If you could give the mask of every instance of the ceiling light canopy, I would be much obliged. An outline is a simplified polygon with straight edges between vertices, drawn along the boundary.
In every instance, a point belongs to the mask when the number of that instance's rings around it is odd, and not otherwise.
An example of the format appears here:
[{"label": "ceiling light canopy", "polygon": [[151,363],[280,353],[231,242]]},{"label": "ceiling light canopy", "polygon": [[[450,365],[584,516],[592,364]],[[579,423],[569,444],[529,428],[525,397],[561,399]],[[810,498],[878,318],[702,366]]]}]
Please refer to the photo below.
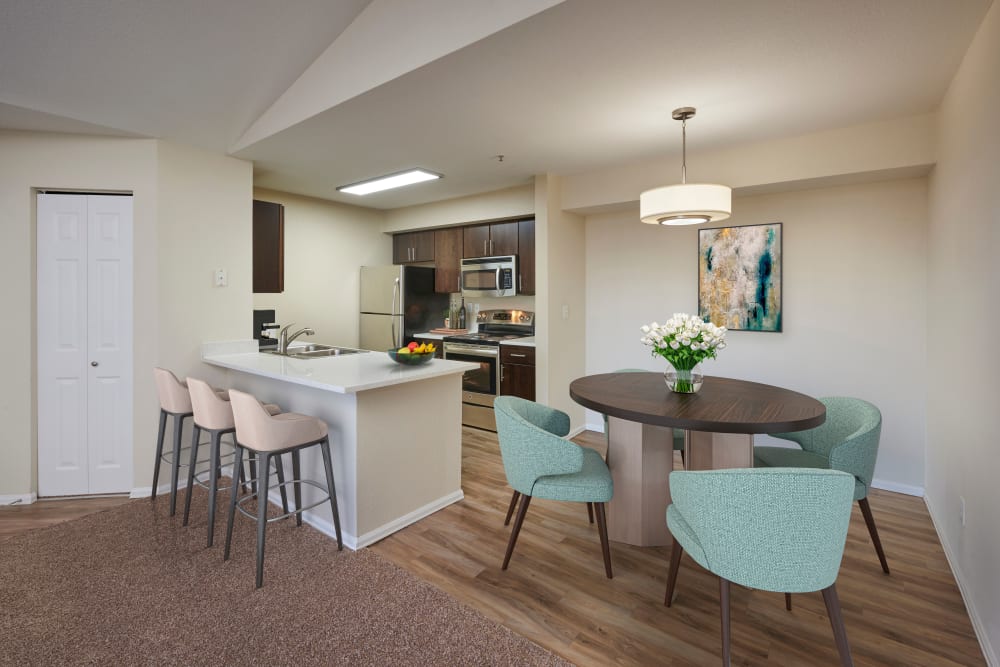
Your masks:
[{"label": "ceiling light canopy", "polygon": [[715,184],[697,183],[687,184],[686,179],[686,121],[695,115],[696,111],[694,107],[681,107],[673,111],[672,118],[682,122],[682,179],[680,184],[656,188],[642,192],[640,196],[640,218],[643,223],[669,225],[687,225],[721,221],[731,217],[731,189],[727,186]]},{"label": "ceiling light canopy", "polygon": [[371,179],[344,186],[337,187],[337,191],[358,195],[364,195],[413,184],[442,178],[442,175],[422,169],[416,168]]}]

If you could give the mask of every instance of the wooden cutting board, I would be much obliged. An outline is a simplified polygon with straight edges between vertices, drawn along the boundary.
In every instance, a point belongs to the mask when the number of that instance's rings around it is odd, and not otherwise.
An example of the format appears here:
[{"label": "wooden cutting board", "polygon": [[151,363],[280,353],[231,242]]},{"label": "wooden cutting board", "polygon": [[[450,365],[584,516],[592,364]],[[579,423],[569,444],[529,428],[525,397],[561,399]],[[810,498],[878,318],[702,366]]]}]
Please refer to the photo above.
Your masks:
[{"label": "wooden cutting board", "polygon": [[430,333],[434,333],[447,335],[451,335],[464,334],[469,332],[466,328],[457,329],[447,328],[435,328],[430,330]]}]

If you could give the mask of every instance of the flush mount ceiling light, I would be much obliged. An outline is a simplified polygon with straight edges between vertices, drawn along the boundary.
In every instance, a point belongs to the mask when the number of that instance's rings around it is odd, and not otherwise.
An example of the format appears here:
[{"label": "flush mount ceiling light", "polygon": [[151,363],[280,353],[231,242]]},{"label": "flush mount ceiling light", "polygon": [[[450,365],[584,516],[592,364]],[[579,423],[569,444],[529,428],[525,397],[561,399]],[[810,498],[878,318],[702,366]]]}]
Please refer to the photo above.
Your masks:
[{"label": "flush mount ceiling light", "polygon": [[656,188],[642,192],[640,196],[640,218],[643,223],[669,225],[689,225],[720,221],[729,218],[731,213],[731,189],[727,186],[715,184],[697,183],[687,184],[686,179],[686,121],[695,115],[696,109],[692,107],[682,107],[672,111],[672,118],[682,122],[682,179],[681,184]]},{"label": "flush mount ceiling light", "polygon": [[442,175],[422,169],[412,169],[379,177],[335,188],[339,191],[357,195],[364,195],[426,181],[440,179]]}]

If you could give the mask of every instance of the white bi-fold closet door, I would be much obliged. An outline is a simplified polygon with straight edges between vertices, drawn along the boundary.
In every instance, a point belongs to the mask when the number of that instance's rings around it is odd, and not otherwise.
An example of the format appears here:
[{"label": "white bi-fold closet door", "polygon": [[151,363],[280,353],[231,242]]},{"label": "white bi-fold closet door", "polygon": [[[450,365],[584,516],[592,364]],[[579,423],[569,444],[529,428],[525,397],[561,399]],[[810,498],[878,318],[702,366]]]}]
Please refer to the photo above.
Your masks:
[{"label": "white bi-fold closet door", "polygon": [[129,196],[72,194],[37,194],[37,280],[38,492],[40,496],[98,494],[130,491],[133,485],[132,462],[132,274],[133,197]]}]

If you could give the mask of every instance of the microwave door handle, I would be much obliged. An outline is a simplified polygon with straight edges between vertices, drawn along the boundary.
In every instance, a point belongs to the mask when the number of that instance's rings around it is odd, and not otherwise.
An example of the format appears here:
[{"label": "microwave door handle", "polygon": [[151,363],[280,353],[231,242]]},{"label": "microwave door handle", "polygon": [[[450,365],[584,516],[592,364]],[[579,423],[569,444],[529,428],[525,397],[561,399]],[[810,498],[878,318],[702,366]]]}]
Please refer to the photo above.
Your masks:
[{"label": "microwave door handle", "polygon": [[400,279],[397,277],[394,281],[392,297],[391,312],[391,327],[392,345],[395,347],[401,347],[401,342],[397,342],[396,313],[397,310],[396,305],[400,290]]},{"label": "microwave door handle", "polygon": [[496,269],[496,277],[495,279],[496,289],[498,293],[504,291],[501,286],[501,275],[502,269],[498,266]]}]

